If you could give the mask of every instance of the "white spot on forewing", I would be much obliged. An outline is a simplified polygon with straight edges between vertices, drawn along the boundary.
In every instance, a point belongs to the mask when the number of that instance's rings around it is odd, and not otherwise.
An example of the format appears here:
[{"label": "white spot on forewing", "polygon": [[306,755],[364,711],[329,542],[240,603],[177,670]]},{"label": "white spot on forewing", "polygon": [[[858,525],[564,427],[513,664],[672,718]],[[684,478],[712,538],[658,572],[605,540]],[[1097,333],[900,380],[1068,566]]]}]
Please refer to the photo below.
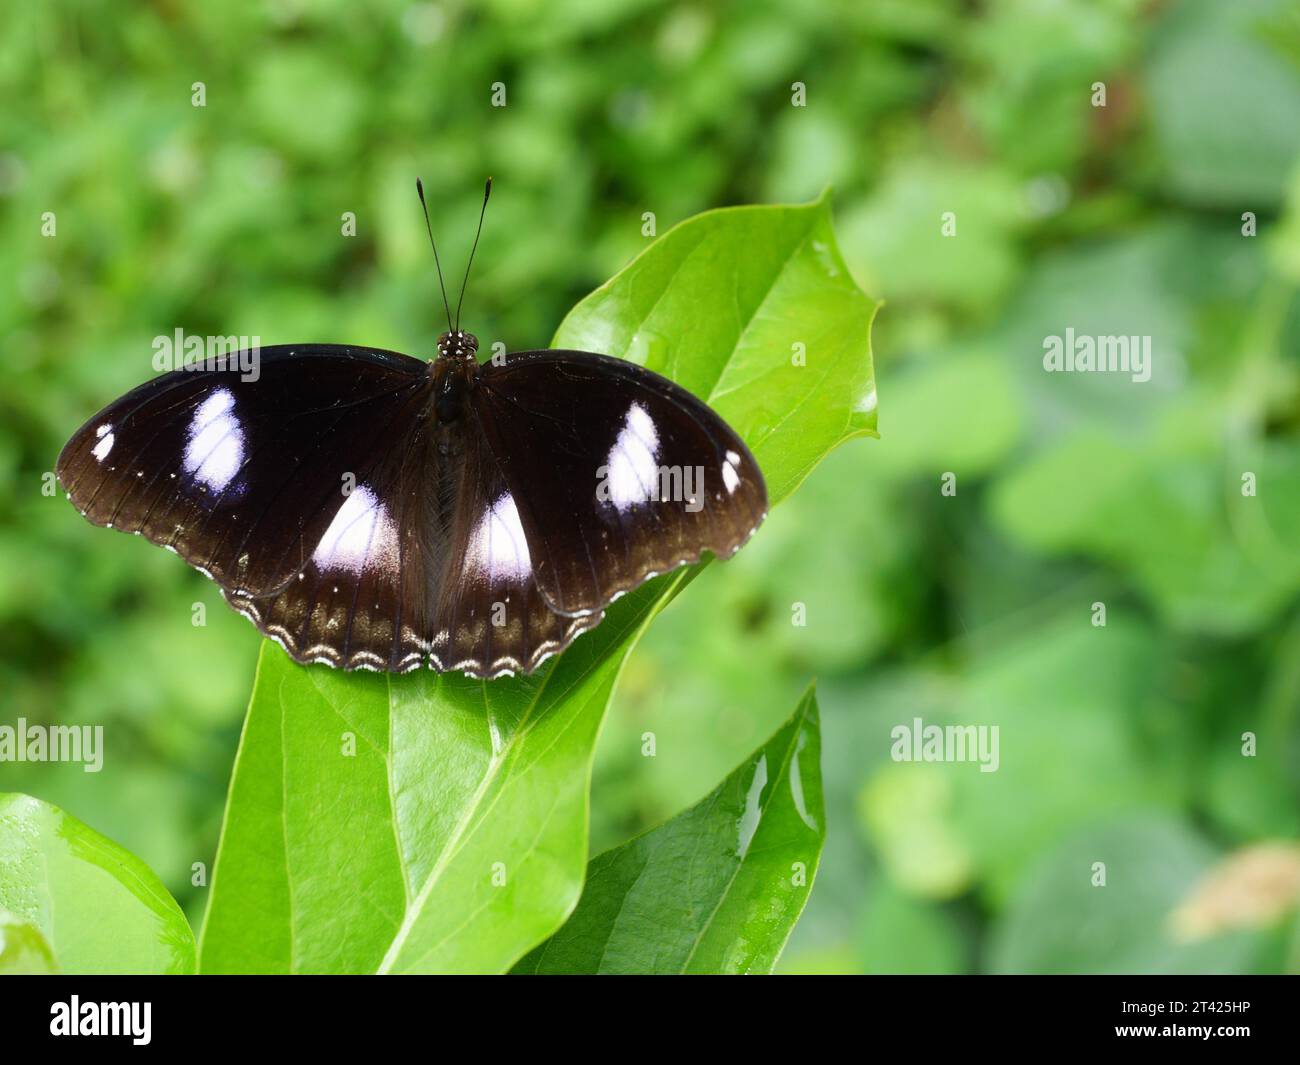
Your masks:
[{"label": "white spot on forewing", "polygon": [[313,552],[312,561],[323,570],[344,570],[358,575],[368,561],[387,557],[395,551],[397,540],[396,528],[385,507],[379,503],[371,489],[359,483],[345,499]]},{"label": "white spot on forewing", "polygon": [[741,462],[741,457],[736,451],[729,449],[725,452],[724,462],[722,468],[722,478],[728,494],[733,494],[740,485],[741,480],[737,469]]},{"label": "white spot on forewing", "polygon": [[627,411],[625,423],[607,457],[609,499],[620,512],[636,505],[658,499],[659,475],[657,460],[659,441],[654,421],[639,403],[632,403]]},{"label": "white spot on forewing", "polygon": [[722,478],[728,494],[733,494],[739,486],[741,482],[739,475],[735,467],[731,461],[725,461],[722,466]]},{"label": "white spot on forewing", "polygon": [[219,388],[206,398],[195,412],[187,431],[187,441],[183,458],[183,470],[213,490],[220,492],[228,486],[241,467],[244,455],[244,434],[235,411],[235,399],[229,389]]},{"label": "white spot on forewing", "polygon": [[96,436],[98,441],[92,449],[92,454],[101,464],[114,445],[115,437],[110,424],[102,424],[96,428]]},{"label": "white spot on forewing", "polygon": [[515,579],[526,578],[531,572],[531,562],[527,544],[513,496],[507,492],[498,497],[480,519],[473,531],[467,549],[466,566],[470,571],[489,574],[498,578]]}]

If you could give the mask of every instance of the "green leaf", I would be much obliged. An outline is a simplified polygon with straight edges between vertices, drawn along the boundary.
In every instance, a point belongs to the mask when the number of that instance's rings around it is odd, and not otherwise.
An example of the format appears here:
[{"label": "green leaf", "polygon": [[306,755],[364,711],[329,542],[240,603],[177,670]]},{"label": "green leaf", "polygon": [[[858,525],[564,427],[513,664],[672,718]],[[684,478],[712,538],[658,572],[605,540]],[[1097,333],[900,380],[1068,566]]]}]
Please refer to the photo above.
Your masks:
[{"label": "green leaf", "polygon": [[33,923],[21,920],[6,912],[0,910],[0,975],[16,975],[47,974],[57,972],[57,967],[51,947],[40,929]]},{"label": "green leaf", "polygon": [[821,783],[818,707],[810,686],[791,719],[701,802],[659,827],[594,859],[588,867],[586,886],[576,911],[561,930],[518,965],[516,972],[569,974],[770,973],[808,898],[826,833]]},{"label": "green leaf", "polygon": [[[319,972],[504,971],[558,928],[579,900],[587,858],[589,784],[594,745],[616,678],[637,637],[662,606],[698,573],[697,567],[659,577],[614,604],[602,625],[533,676],[482,682],[426,672],[390,677],[293,666],[276,647],[265,645],[236,763],[200,951],[202,971]],[[853,283],[835,247],[826,199],[805,206],[735,208],[706,213],[675,228],[569,313],[553,343],[629,358],[666,374],[708,400],[746,440],[766,474],[771,504],[782,500],[829,450],[848,437],[875,432],[875,393],[868,339],[875,306]]]},{"label": "green leaf", "polygon": [[11,964],[28,971],[43,964],[67,973],[189,973],[195,969],[195,940],[181,910],[152,871],[139,859],[58,808],[21,794],[0,794],[0,908],[8,917],[0,927],[0,971],[12,971]]}]

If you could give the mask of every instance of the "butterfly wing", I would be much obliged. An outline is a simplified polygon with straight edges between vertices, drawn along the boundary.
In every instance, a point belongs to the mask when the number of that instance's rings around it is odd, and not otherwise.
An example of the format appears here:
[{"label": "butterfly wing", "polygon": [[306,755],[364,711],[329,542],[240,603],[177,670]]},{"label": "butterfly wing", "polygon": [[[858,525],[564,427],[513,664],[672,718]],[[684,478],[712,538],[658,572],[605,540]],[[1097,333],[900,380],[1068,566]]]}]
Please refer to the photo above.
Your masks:
[{"label": "butterfly wing", "polygon": [[57,473],[70,499],[91,522],[138,534],[173,551],[217,581],[229,601],[301,661],[323,660],[338,664],[405,669],[422,658],[421,639],[425,581],[419,552],[406,550],[398,531],[408,527],[405,512],[414,496],[409,444],[428,405],[430,386],[425,363],[396,353],[329,345],[261,348],[254,374],[241,374],[237,358],[225,369],[179,370],[151,380],[105,408],[75,433],[58,458]]},{"label": "butterfly wing", "polygon": [[767,497],[761,470],[738,435],[702,401],[671,381],[627,361],[589,353],[559,350],[513,353],[500,365],[484,364],[470,402],[513,499],[531,553],[535,582],[552,610],[577,617],[596,611],[651,576],[699,559],[706,550],[721,558],[730,557],[749,537],[766,515]]}]

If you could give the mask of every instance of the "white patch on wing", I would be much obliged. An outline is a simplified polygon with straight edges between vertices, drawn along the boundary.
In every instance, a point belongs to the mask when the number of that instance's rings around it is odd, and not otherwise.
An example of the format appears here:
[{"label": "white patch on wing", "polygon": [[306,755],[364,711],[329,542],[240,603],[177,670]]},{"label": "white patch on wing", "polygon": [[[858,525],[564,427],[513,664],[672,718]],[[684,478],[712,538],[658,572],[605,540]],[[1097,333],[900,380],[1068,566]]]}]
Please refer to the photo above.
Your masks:
[{"label": "white patch on wing", "polygon": [[98,441],[91,451],[96,460],[102,463],[114,445],[115,437],[111,425],[106,423],[97,427],[96,434]]},{"label": "white patch on wing", "polygon": [[740,462],[740,457],[735,451],[727,450],[722,467],[722,478],[728,494],[733,494],[740,485],[741,481],[736,468]]},{"label": "white patch on wing", "polygon": [[531,561],[526,540],[513,496],[507,492],[498,497],[482,516],[472,532],[467,549],[466,566],[472,571],[485,573],[497,578],[526,579],[532,572]]},{"label": "white patch on wing", "polygon": [[187,431],[187,441],[183,458],[183,470],[217,493],[223,491],[235,477],[242,465],[244,456],[244,434],[234,410],[236,401],[229,389],[219,388],[204,400],[195,412]]},{"label": "white patch on wing", "polygon": [[386,559],[395,553],[397,541],[396,527],[384,507],[366,485],[358,484],[346,497],[312,554],[312,560],[321,570],[341,570],[359,575],[369,560]]},{"label": "white patch on wing", "polygon": [[640,404],[635,402],[630,405],[625,418],[625,424],[607,458],[609,499],[619,511],[659,498],[659,471],[657,463],[659,444],[657,430],[653,420]]}]

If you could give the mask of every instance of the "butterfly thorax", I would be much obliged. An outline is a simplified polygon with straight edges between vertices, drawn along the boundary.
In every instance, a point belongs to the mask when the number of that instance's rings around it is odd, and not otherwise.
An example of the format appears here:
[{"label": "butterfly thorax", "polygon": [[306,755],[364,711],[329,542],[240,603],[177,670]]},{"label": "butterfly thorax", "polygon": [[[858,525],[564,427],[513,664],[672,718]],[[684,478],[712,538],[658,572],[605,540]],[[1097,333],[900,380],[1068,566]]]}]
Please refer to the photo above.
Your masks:
[{"label": "butterfly thorax", "polygon": [[462,417],[477,375],[478,365],[475,356],[478,340],[471,334],[454,330],[439,337],[439,356],[428,365],[433,384],[433,406],[437,420],[441,425],[459,421]]}]

